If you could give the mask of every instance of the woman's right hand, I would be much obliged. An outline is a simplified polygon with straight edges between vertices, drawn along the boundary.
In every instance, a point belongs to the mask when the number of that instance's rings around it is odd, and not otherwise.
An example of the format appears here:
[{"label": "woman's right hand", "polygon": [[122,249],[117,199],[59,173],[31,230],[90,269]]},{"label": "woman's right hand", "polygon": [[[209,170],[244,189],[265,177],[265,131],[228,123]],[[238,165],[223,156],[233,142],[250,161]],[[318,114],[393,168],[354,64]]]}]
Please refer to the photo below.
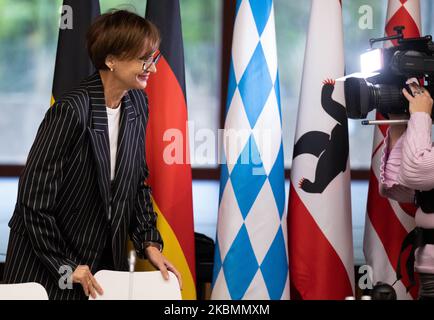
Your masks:
[{"label": "woman's right hand", "polygon": [[409,86],[412,93],[411,95],[404,87],[403,93],[406,98],[409,102],[409,110],[411,114],[417,112],[427,112],[431,117],[433,102],[433,100],[429,92],[425,88],[421,87],[416,83],[410,83]]},{"label": "woman's right hand", "polygon": [[89,267],[86,265],[79,265],[75,270],[72,275],[72,279],[73,283],[79,283],[81,284],[86,295],[87,296],[91,295],[94,300],[96,297],[96,293],[97,293],[102,296],[103,292],[103,291],[101,287],[96,280],[90,271]]}]

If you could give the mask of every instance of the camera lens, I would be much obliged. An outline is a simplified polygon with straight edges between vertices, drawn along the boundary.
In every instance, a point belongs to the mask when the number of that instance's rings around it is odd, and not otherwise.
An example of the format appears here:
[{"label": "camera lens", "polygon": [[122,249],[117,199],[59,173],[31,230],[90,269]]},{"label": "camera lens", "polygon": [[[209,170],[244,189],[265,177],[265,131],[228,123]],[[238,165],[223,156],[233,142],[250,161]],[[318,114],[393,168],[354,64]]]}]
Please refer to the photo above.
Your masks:
[{"label": "camera lens", "polygon": [[398,85],[390,84],[372,84],[362,78],[357,78],[351,77],[346,80],[344,85],[345,97],[347,112],[348,117],[352,119],[361,119],[366,118],[369,112],[374,109],[383,114],[393,113],[396,114],[400,114],[405,113],[408,108],[408,104],[402,94],[401,89]]},{"label": "camera lens", "polygon": [[408,108],[408,102],[404,98],[402,92],[402,87],[395,85],[379,84],[374,86],[379,88],[376,94],[378,98],[375,103],[374,108],[379,112],[386,114],[390,113],[397,114],[402,114],[407,112]]},{"label": "camera lens", "polygon": [[371,92],[373,89],[372,85],[368,84],[366,80],[362,78],[356,78],[353,77],[346,79],[344,86],[345,99],[346,103],[347,114],[349,118],[354,119],[359,119],[366,118],[367,114],[374,108],[369,108],[370,105],[373,105],[373,101],[369,101],[374,99],[375,94]]}]

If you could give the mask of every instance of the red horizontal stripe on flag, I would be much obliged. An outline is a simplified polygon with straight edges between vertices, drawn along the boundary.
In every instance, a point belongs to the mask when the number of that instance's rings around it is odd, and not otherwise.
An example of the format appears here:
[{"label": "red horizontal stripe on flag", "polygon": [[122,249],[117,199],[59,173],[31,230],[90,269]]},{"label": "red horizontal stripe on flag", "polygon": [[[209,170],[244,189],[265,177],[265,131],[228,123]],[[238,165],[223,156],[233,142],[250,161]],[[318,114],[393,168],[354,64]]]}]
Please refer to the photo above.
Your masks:
[{"label": "red horizontal stripe on flag", "polygon": [[353,295],[352,290],[351,283],[346,269],[340,258],[313,218],[293,187],[292,182],[290,185],[290,195],[288,215],[288,240],[289,262],[291,293],[291,299],[301,299],[305,300],[318,299],[323,299],[342,300],[347,296]]}]

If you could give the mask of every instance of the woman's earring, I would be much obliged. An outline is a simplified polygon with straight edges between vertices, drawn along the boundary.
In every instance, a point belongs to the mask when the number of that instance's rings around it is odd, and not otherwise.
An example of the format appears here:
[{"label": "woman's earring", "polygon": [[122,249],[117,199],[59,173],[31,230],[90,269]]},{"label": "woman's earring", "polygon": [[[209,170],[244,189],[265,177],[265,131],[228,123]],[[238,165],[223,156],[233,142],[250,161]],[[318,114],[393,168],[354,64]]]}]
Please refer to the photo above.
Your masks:
[{"label": "woman's earring", "polygon": [[113,72],[114,71],[113,68],[110,68],[110,71]]}]

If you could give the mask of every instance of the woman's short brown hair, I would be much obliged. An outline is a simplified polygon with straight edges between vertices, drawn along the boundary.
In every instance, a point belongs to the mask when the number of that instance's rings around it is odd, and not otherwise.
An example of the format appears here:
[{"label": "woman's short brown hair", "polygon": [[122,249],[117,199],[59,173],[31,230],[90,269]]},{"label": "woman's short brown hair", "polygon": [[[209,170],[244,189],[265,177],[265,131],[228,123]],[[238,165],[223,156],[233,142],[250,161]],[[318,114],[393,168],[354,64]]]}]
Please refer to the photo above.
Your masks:
[{"label": "woman's short brown hair", "polygon": [[87,46],[90,58],[97,70],[108,69],[105,62],[107,56],[112,55],[121,59],[131,59],[139,57],[144,47],[149,49],[144,56],[151,56],[154,51],[158,49],[160,42],[160,36],[158,30],[155,25],[148,20],[134,13],[124,10],[111,10],[96,19],[87,32]]}]

